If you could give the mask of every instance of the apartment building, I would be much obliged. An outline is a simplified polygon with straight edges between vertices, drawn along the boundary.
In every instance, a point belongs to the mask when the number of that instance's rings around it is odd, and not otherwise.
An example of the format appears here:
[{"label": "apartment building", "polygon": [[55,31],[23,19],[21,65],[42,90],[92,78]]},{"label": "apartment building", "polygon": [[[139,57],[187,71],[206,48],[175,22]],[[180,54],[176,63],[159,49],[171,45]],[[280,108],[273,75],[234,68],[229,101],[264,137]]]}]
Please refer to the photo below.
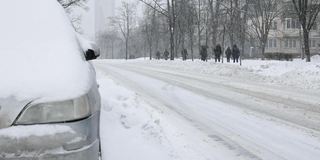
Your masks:
[{"label": "apartment building", "polygon": [[[266,53],[285,53],[292,54],[295,56],[300,56],[302,52],[303,44],[303,36],[301,28],[299,21],[294,14],[290,13],[284,13],[284,14],[277,18],[273,21],[271,30],[269,34],[268,41],[266,45]],[[311,54],[319,54],[320,52],[320,27],[318,23],[316,23],[313,27],[310,33],[310,42],[309,40],[310,50]],[[286,2],[282,4],[286,5]],[[291,5],[288,5],[289,1],[288,3],[287,1],[287,6]]]}]

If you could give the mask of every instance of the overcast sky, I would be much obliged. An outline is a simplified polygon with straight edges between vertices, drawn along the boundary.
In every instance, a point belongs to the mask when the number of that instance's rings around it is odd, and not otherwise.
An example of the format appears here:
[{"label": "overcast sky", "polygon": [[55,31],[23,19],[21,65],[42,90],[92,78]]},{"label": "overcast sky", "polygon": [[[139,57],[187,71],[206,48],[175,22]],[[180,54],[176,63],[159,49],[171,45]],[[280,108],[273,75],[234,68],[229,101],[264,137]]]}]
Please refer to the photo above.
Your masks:
[{"label": "overcast sky", "polygon": [[105,29],[105,26],[109,25],[107,23],[108,16],[109,17],[115,16],[115,15],[117,11],[121,6],[122,1],[132,2],[137,3],[138,7],[137,8],[137,14],[140,18],[142,15],[142,10],[143,5],[137,0],[96,0],[96,27],[97,31],[100,31]]},{"label": "overcast sky", "polygon": [[121,6],[121,2],[124,1],[132,2],[137,3],[138,7],[137,8],[137,13],[138,17],[142,17],[142,13],[143,9],[142,9],[144,5],[142,4],[137,0],[90,0],[88,3],[89,11],[80,11],[84,13],[83,14],[82,27],[86,36],[87,37],[93,40],[95,39],[95,33],[98,33],[103,31],[107,29],[108,23],[107,21],[109,16],[110,17],[115,16],[117,11]]}]

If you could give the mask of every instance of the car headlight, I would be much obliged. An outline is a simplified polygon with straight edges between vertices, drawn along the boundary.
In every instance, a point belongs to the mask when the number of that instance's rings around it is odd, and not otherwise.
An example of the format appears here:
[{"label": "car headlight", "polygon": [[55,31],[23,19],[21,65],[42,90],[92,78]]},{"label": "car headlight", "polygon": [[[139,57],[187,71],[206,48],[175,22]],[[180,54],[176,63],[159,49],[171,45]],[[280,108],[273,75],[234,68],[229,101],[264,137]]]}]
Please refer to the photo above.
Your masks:
[{"label": "car headlight", "polygon": [[86,95],[76,99],[58,102],[44,103],[34,104],[30,106],[28,106],[18,119],[15,124],[32,124],[51,123],[66,122],[81,119],[89,116],[91,113],[88,101],[88,95],[87,97]]}]

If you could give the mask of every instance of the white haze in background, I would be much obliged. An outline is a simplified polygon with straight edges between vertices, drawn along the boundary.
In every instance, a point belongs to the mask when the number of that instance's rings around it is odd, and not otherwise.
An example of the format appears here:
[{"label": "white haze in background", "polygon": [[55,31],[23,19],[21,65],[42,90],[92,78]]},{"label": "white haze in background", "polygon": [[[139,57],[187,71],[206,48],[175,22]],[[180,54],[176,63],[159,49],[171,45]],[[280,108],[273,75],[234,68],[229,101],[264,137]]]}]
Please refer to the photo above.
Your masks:
[{"label": "white haze in background", "polygon": [[96,8],[96,1],[94,0],[89,0],[87,3],[88,8],[85,10],[81,8],[78,12],[81,14],[81,31],[83,35],[87,38],[91,40],[95,40],[96,26],[96,20],[95,16]]},{"label": "white haze in background", "polygon": [[113,17],[115,14],[116,3],[121,2],[118,0],[96,0],[96,34],[98,34],[102,32],[107,29],[108,23],[108,17]]},{"label": "white haze in background", "polygon": [[122,2],[127,2],[136,3],[137,5],[137,18],[142,17],[143,9],[143,5],[137,0],[96,0],[96,6],[95,4],[96,10],[95,8],[96,30],[96,35],[104,31],[108,30],[108,29],[110,25],[108,20],[111,16],[112,17],[116,16],[118,11],[121,6]]}]

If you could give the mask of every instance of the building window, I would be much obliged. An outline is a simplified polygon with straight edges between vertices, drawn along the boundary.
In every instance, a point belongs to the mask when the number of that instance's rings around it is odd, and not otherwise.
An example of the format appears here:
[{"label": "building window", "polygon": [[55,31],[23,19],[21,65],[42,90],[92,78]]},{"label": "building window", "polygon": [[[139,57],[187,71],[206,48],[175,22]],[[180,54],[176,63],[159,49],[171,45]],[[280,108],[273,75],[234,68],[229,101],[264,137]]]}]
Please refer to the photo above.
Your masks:
[{"label": "building window", "polygon": [[271,29],[273,30],[277,30],[278,26],[277,28],[277,21],[273,21],[271,25]]},{"label": "building window", "polygon": [[295,19],[288,18],[286,21],[287,25],[287,29],[300,29],[300,24],[299,20]]},{"label": "building window", "polygon": [[272,48],[272,39],[269,39],[268,42],[268,48]]},{"label": "building window", "polygon": [[297,48],[297,40],[293,39],[286,39],[284,40],[285,46],[284,44],[285,48]]},{"label": "building window", "polygon": [[310,40],[309,42],[309,46],[312,48],[316,48],[316,40]]},{"label": "building window", "polygon": [[295,48],[296,48],[296,40],[292,40],[292,47]]},{"label": "building window", "polygon": [[287,29],[290,29],[291,27],[291,19],[287,19]]},{"label": "building window", "polygon": [[289,43],[289,48],[292,48],[292,40],[290,38]]},{"label": "building window", "polygon": [[269,48],[276,48],[277,46],[277,40],[275,39],[269,39],[267,44],[266,47]]},{"label": "building window", "polygon": [[312,30],[317,30],[317,24],[316,21],[312,27]]}]

